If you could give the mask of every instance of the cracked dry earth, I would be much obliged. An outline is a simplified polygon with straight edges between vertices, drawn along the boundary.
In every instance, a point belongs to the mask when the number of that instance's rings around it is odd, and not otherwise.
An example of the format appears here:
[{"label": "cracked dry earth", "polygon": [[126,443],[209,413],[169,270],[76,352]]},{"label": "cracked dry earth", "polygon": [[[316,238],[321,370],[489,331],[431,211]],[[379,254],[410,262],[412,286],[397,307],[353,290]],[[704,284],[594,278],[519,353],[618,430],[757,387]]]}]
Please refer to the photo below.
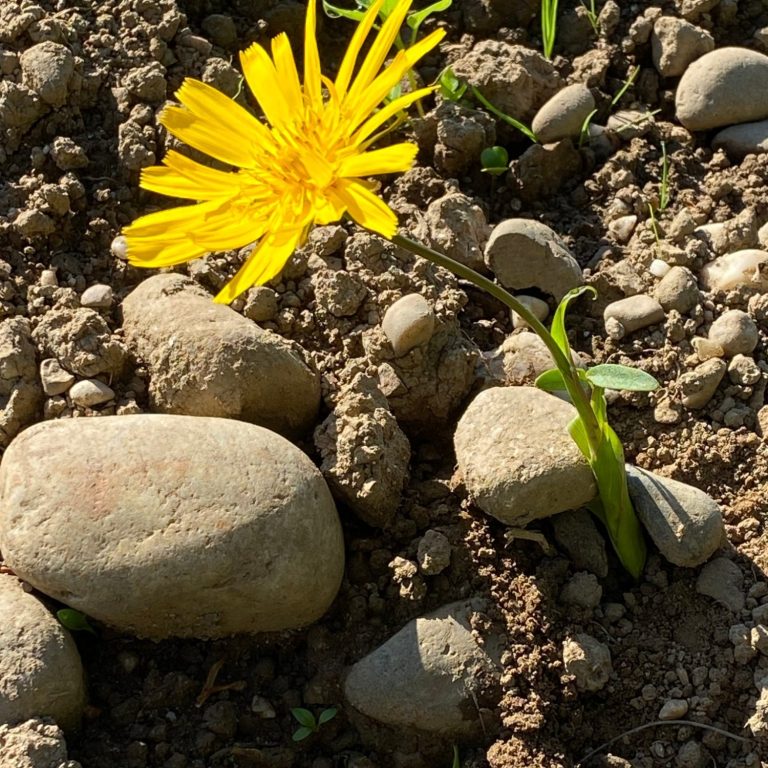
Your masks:
[{"label": "cracked dry earth", "polygon": [[[444,25],[447,39],[419,68],[428,83],[448,64],[502,109],[553,139],[536,145],[474,104],[429,100],[402,132],[421,146],[417,167],[381,187],[404,231],[465,263],[503,280],[548,317],[564,290],[584,282],[597,288],[598,299],[575,303],[568,326],[574,348],[586,363],[621,362],[654,374],[662,387],[650,394],[611,393],[609,413],[632,465],[703,491],[721,512],[726,536],[693,564],[678,565],[653,543],[641,580],[629,580],[586,512],[537,517],[528,540],[487,514],[466,486],[452,441],[459,419],[476,396],[491,387],[525,388],[548,363],[526,332],[496,301],[431,265],[345,224],[319,228],[273,284],[252,290],[214,319],[207,300],[235,272],[243,253],[211,254],[158,279],[125,263],[117,235],[135,217],[170,203],[138,189],[139,170],[158,161],[172,144],[156,117],[186,76],[200,78],[254,108],[241,86],[236,51],[285,30],[299,50],[305,6],[289,0],[0,0],[0,444],[5,450],[26,429],[63,421],[60,441],[41,442],[26,467],[8,451],[3,471],[15,479],[0,501],[9,510],[15,489],[30,486],[46,527],[69,496],[92,516],[63,528],[27,526],[19,538],[17,517],[0,513],[4,589],[13,600],[37,600],[30,612],[2,607],[0,681],[10,680],[13,652],[69,598],[85,612],[90,596],[22,573],[20,553],[45,544],[39,559],[60,557],[57,575],[88,566],[111,541],[96,522],[114,494],[154,481],[167,491],[158,514],[167,526],[179,525],[167,500],[207,495],[173,467],[185,438],[157,432],[157,447],[128,448],[140,435],[129,426],[153,411],[256,422],[289,437],[322,473],[339,513],[337,595],[322,597],[322,568],[306,577],[293,629],[216,637],[211,617],[182,639],[167,638],[145,613],[145,588],[159,601],[175,584],[127,559],[94,632],[75,632],[68,659],[84,668],[85,691],[74,695],[75,718],[34,720],[50,713],[45,697],[22,717],[0,701],[0,764],[4,768],[439,767],[481,768],[768,766],[768,406],[764,405],[768,368],[768,4],[763,0],[679,0],[627,3],[598,0],[596,29],[581,4],[563,0],[554,59],[542,58],[537,5],[530,0],[459,0],[427,23]],[[264,568],[275,573],[284,559],[311,560],[312,537],[300,549],[289,541],[305,518],[247,540],[221,590],[248,576],[250,551],[273,548]],[[217,471],[200,475],[215,498],[219,473],[239,488],[237,464],[247,453],[234,432],[195,445]],[[702,114],[691,115],[681,95],[698,62],[725,49],[737,51],[701,68],[693,92],[726,81]],[[348,21],[322,18],[320,45],[325,67],[332,71],[352,28]],[[292,707],[340,710],[310,738],[294,743]],[[509,149],[510,171],[497,178],[479,172],[479,152],[495,143]],[[510,219],[546,224],[546,248],[525,222],[514,248],[504,251],[499,225]],[[432,614],[446,633],[414,650],[413,621]],[[544,103],[570,89],[596,110],[588,137],[580,136],[583,101],[562,98],[542,116]],[[417,662],[421,653],[458,684],[442,689]],[[356,664],[397,637],[392,663]],[[87,442],[79,425],[91,418],[103,424]],[[190,355],[177,357],[166,346],[172,336]],[[668,203],[660,200],[664,164],[668,166]],[[270,442],[260,461],[283,455]],[[387,313],[404,296],[409,312]],[[611,102],[636,69],[623,97]]]}]

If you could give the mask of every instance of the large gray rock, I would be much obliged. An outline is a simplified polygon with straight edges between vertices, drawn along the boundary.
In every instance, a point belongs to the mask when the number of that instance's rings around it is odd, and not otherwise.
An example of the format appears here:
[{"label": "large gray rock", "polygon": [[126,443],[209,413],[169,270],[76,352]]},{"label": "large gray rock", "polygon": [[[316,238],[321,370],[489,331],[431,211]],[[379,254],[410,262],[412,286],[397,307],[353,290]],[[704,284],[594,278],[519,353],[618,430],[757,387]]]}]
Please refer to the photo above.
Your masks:
[{"label": "large gray rock", "polygon": [[639,468],[627,465],[627,474],[629,494],[637,515],[662,555],[674,565],[695,567],[707,561],[722,544],[725,536],[724,524],[719,505],[703,491],[678,481],[659,476]]},{"label": "large gray rock", "polygon": [[485,248],[485,262],[506,289],[521,290],[533,287],[552,295],[559,301],[567,292],[583,283],[582,271],[562,240],[549,226],[532,219],[507,219],[493,229]]},{"label": "large gray rock", "polygon": [[485,512],[507,524],[521,526],[535,519],[547,517],[585,504],[595,496],[596,488],[591,470],[567,431],[567,425],[576,415],[575,407],[554,396],[533,387],[495,387],[481,392],[471,403],[459,421],[454,437],[458,468],[471,499]]},{"label": "large gray rock", "polygon": [[678,119],[688,130],[698,131],[761,120],[768,118],[768,89],[764,86],[768,79],[768,56],[749,49],[737,47],[724,47],[703,55],[687,68],[678,85],[675,98],[676,114]]},{"label": "large gray rock", "polygon": [[537,112],[531,124],[531,128],[540,142],[548,143],[569,137],[575,138],[579,136],[585,120],[595,108],[595,101],[589,88],[585,84],[577,83],[565,87],[548,100]]},{"label": "large gray rock", "polygon": [[160,415],[133,415],[43,422],[23,432],[6,451],[0,469],[0,546],[8,566],[37,589],[99,620],[129,632],[148,637],[218,637],[240,632],[259,632],[303,627],[321,616],[335,597],[344,566],[342,531],[333,501],[321,474],[301,451],[278,435],[260,427],[233,420]]},{"label": "large gray rock", "polygon": [[214,303],[210,295],[192,280],[176,274],[158,274],[142,282],[123,302],[124,328],[128,342],[147,365],[150,379],[149,392],[152,410],[162,413],[233,418],[251,422],[290,436],[299,435],[313,426],[319,405],[320,389],[318,376],[305,362],[299,349],[275,334],[264,330],[226,306]]},{"label": "large gray rock", "polygon": [[19,581],[13,576],[0,574],[0,723],[15,724],[37,717],[51,717],[64,729],[76,729],[79,725],[85,701],[85,685],[83,671],[77,649],[69,634],[35,596],[24,591]]},{"label": "large gray rock", "polygon": [[344,683],[344,694],[350,704],[365,715],[390,726],[414,728],[448,737],[458,737],[479,730],[478,706],[497,705],[499,669],[495,653],[489,653],[490,637],[482,647],[473,636],[470,624],[471,612],[485,608],[481,601],[451,603],[432,613],[413,620],[382,645],[351,667]]}]

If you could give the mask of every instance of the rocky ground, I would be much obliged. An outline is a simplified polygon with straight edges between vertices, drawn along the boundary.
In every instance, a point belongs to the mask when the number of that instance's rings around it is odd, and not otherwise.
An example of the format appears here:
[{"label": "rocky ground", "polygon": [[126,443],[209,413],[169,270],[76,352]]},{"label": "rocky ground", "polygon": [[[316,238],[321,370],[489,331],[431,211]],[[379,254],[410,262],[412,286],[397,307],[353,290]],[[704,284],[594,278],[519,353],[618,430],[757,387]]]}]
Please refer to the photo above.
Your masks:
[{"label": "rocky ground", "polygon": [[[118,233],[134,217],[170,204],[137,188],[139,169],[159,161],[172,141],[156,122],[157,112],[187,76],[198,77],[247,104],[235,52],[284,30],[300,46],[304,5],[256,0],[3,0],[0,9],[0,442],[5,452],[0,470],[0,764],[13,768],[277,768],[654,766],[746,768],[768,764],[768,447],[768,356],[768,4],[763,0],[688,0],[627,4],[598,0],[592,21],[585,6],[563,1],[554,59],[543,58],[535,2],[457,0],[433,21],[447,28],[446,41],[419,68],[426,83],[449,65],[502,111],[534,127],[536,144],[471,101],[432,100],[403,131],[420,145],[418,167],[381,189],[407,233],[498,279],[545,318],[566,291],[585,282],[599,298],[577,302],[568,322],[573,346],[583,363],[622,362],[654,374],[662,386],[651,394],[610,393],[609,415],[627,450],[632,498],[649,536],[650,559],[639,583],[626,576],[584,505],[594,493],[592,478],[565,432],[570,406],[529,386],[550,361],[535,337],[493,299],[422,260],[347,224],[318,228],[275,283],[249,291],[229,309],[209,301],[239,265],[243,253],[214,254],[165,275],[130,268]],[[326,70],[334,71],[352,23],[322,18],[321,51]],[[480,152],[497,143],[510,152],[510,170],[496,178],[480,172]],[[64,604],[90,615],[94,631],[67,632],[54,617]],[[295,742],[297,706],[326,721]]]}]

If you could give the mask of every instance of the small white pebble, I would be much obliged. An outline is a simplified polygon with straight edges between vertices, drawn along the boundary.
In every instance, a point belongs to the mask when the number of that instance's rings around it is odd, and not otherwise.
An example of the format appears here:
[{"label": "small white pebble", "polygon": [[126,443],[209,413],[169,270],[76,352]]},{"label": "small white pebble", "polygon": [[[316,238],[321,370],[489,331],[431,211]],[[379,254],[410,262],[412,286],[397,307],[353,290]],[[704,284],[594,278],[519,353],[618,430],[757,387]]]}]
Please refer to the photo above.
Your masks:
[{"label": "small white pebble", "polygon": [[69,390],[69,396],[74,405],[81,407],[90,407],[108,402],[115,397],[114,391],[106,384],[96,379],[88,379],[77,382]]},{"label": "small white pebble", "polygon": [[58,281],[56,271],[52,269],[46,269],[41,272],[40,279],[40,285],[43,286],[54,287],[58,287]]},{"label": "small white pebble", "polygon": [[117,258],[123,260],[127,260],[127,241],[125,237],[121,235],[117,235],[113,240],[110,247],[112,254]]},{"label": "small white pebble", "polygon": [[112,305],[113,299],[113,293],[112,289],[109,285],[101,284],[94,284],[86,289],[81,296],[81,306],[95,309],[108,308]]},{"label": "small white pebble", "polygon": [[656,277],[660,278],[664,277],[671,268],[668,263],[660,259],[654,259],[651,263],[649,267],[649,272]]}]

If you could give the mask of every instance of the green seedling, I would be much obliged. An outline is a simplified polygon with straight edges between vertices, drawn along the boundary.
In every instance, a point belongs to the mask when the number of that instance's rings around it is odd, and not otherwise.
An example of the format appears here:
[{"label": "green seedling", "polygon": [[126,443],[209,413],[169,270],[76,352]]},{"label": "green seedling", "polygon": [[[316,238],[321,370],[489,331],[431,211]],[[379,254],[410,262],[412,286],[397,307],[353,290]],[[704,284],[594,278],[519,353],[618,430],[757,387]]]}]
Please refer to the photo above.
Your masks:
[{"label": "green seedling", "polygon": [[599,365],[585,371],[577,367],[574,362],[565,327],[565,315],[570,302],[587,292],[596,295],[594,287],[584,286],[570,291],[559,304],[550,330],[520,301],[499,285],[465,265],[409,238],[397,234],[392,237],[393,243],[450,271],[488,293],[516,312],[540,338],[553,358],[556,367],[545,372],[537,379],[536,384],[547,391],[565,390],[578,413],[568,426],[569,433],[590,466],[596,482],[598,497],[587,506],[602,520],[621,563],[633,577],[638,578],[642,572],[646,556],[646,546],[642,531],[629,497],[623,448],[617,435],[608,422],[605,389],[651,391],[658,387],[656,380],[645,372],[619,365]]},{"label": "green seedling", "polygon": [[460,763],[460,756],[458,747],[455,745],[453,745],[453,755],[452,768],[461,768]]},{"label": "green seedling", "polygon": [[666,142],[662,141],[661,143],[662,155],[662,161],[661,180],[659,196],[659,211],[664,211],[667,207],[670,201],[669,188],[669,161],[666,149]]},{"label": "green seedling", "polygon": [[611,101],[611,107],[616,106],[629,88],[633,86],[638,74],[640,70],[640,66],[635,66],[625,81],[623,81],[622,87],[617,91]]},{"label": "green seedling", "polygon": [[481,168],[482,172],[487,173],[493,176],[500,176],[508,170],[509,162],[509,156],[507,151],[504,147],[498,146],[486,147],[481,153],[480,158]]},{"label": "green seedling", "polygon": [[593,109],[585,118],[580,129],[579,141],[578,143],[580,147],[589,142],[590,134],[590,128],[591,122],[597,112],[597,109]]},{"label": "green seedling", "polygon": [[65,628],[71,631],[83,631],[96,635],[96,632],[88,620],[87,616],[78,610],[67,608],[58,610],[56,614],[59,621]]},{"label": "green seedling", "polygon": [[600,26],[598,18],[598,14],[596,8],[596,0],[589,0],[589,4],[583,0],[582,0],[581,5],[585,10],[589,21],[596,35],[599,35],[600,31]]},{"label": "green seedling", "polygon": [[301,707],[291,708],[291,713],[299,724],[299,729],[298,727],[291,737],[294,742],[298,742],[302,741],[310,736],[319,732],[321,726],[333,719],[339,710],[335,707],[327,708],[322,710],[317,718],[310,710]]},{"label": "green seedling", "polygon": [[551,60],[555,42],[557,30],[557,22],[558,0],[541,0],[541,6],[540,10],[543,50],[545,58]]}]

